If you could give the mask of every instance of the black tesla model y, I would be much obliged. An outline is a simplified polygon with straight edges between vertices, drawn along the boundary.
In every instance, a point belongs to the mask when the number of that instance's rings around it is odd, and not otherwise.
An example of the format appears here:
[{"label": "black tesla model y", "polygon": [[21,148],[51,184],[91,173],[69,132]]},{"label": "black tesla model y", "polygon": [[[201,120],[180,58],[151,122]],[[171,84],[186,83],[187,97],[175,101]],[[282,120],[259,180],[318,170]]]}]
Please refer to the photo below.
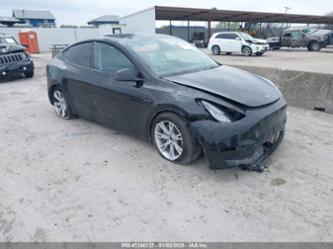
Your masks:
[{"label": "black tesla model y", "polygon": [[283,137],[286,123],[286,102],[277,87],[267,79],[229,66],[219,64],[190,44],[180,39],[165,35],[125,34],[121,35],[109,35],[72,44],[59,53],[47,66],[48,97],[58,116],[65,119],[78,116],[133,135],[151,141],[164,159],[181,164],[188,164],[196,160],[203,151],[211,169],[217,169],[237,166],[261,171],[267,157],[279,144]]}]

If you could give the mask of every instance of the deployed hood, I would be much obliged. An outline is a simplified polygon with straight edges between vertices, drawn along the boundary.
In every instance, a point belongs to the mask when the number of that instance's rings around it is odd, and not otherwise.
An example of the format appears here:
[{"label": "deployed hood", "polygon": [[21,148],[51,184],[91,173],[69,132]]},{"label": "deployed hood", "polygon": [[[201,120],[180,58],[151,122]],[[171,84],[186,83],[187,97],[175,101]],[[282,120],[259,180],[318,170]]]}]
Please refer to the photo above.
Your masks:
[{"label": "deployed hood", "polygon": [[267,43],[267,40],[263,39],[261,39],[255,38],[255,41],[261,43]]},{"label": "deployed hood", "polygon": [[21,46],[21,45],[5,44],[0,44],[0,55],[2,54],[6,54],[14,52],[23,52],[25,48],[26,47]]},{"label": "deployed hood", "polygon": [[280,98],[281,94],[272,83],[269,82],[262,78],[248,72],[228,66],[223,65],[212,69],[191,73],[168,77],[165,78],[168,80],[180,84],[208,92],[218,95],[222,97],[236,102],[249,107],[257,107],[269,104],[276,101]]}]

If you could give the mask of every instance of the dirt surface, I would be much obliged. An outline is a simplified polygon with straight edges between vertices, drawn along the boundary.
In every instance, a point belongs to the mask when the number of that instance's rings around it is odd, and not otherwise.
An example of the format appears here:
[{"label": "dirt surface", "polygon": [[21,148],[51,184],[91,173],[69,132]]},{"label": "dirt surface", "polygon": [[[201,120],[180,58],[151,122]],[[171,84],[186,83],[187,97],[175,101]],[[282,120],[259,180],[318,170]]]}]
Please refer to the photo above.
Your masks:
[{"label": "dirt surface", "polygon": [[203,157],[191,166],[178,166],[163,160],[152,145],[120,133],[80,119],[67,121],[57,118],[47,99],[45,72],[45,64],[50,55],[39,55],[35,60],[37,68],[36,77],[0,84],[0,241],[129,241],[133,240],[154,241],[333,241],[333,115],[289,107],[287,132],[283,142],[267,163],[268,168],[262,173],[233,169],[218,171],[209,170]]},{"label": "dirt surface", "polygon": [[207,49],[203,49],[203,51],[211,56],[216,60],[224,64],[246,66],[264,67],[284,69],[300,71],[312,72],[333,74],[333,47],[323,49],[318,52],[310,52],[303,48],[282,48],[281,50],[271,51],[266,52],[263,56],[257,57],[259,56],[244,57],[244,56],[235,54],[229,55],[222,54],[217,56],[212,56],[210,51]]}]

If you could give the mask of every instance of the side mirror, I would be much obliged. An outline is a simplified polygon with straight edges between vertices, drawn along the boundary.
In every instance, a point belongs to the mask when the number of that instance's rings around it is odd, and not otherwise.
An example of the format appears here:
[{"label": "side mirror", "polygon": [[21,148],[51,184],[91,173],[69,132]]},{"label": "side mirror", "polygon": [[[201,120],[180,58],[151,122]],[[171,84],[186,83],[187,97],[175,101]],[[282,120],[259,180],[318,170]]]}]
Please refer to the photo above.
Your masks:
[{"label": "side mirror", "polygon": [[125,69],[117,70],[119,71],[115,72],[115,75],[114,76],[115,80],[120,81],[135,81],[136,79],[134,72],[134,71],[127,68],[123,68]]}]

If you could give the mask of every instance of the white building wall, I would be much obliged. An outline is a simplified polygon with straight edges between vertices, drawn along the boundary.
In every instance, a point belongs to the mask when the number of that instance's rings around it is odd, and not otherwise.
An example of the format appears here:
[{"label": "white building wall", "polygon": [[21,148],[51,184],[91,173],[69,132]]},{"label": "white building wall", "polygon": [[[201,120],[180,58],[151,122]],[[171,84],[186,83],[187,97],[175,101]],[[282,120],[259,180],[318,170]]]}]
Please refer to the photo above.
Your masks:
[{"label": "white building wall", "polygon": [[125,29],[125,25],[119,24],[103,24],[101,25],[100,25],[98,29],[99,29],[99,35],[103,36],[101,35],[113,34],[113,29],[115,28],[119,28],[121,29],[121,33],[125,33],[124,31]]},{"label": "white building wall", "polygon": [[151,7],[151,8],[143,10],[139,12],[123,17],[119,19],[120,23],[124,25],[123,32],[124,33],[145,33],[154,34],[155,32],[155,7]]},{"label": "white building wall", "polygon": [[[69,44],[81,40],[93,38],[99,35],[99,30],[96,28],[29,28],[29,30],[36,31],[37,35],[40,52],[49,52],[52,45],[55,44]],[[19,43],[19,32],[26,29],[20,28],[16,28],[0,27],[0,33],[5,33],[6,35],[10,35],[14,37]]]},{"label": "white building wall", "polygon": [[[112,34],[112,28],[121,27],[122,33],[144,33],[153,34],[156,32],[155,23],[155,6],[136,13],[123,17],[119,19],[120,25],[103,25],[98,28],[29,28],[29,30],[36,31],[39,45],[40,52],[49,52],[52,45],[55,44],[69,44],[78,41],[91,38],[102,35],[107,34]],[[0,33],[4,33],[13,36],[19,42],[19,32],[21,32],[23,28],[16,28],[0,27]]]}]

